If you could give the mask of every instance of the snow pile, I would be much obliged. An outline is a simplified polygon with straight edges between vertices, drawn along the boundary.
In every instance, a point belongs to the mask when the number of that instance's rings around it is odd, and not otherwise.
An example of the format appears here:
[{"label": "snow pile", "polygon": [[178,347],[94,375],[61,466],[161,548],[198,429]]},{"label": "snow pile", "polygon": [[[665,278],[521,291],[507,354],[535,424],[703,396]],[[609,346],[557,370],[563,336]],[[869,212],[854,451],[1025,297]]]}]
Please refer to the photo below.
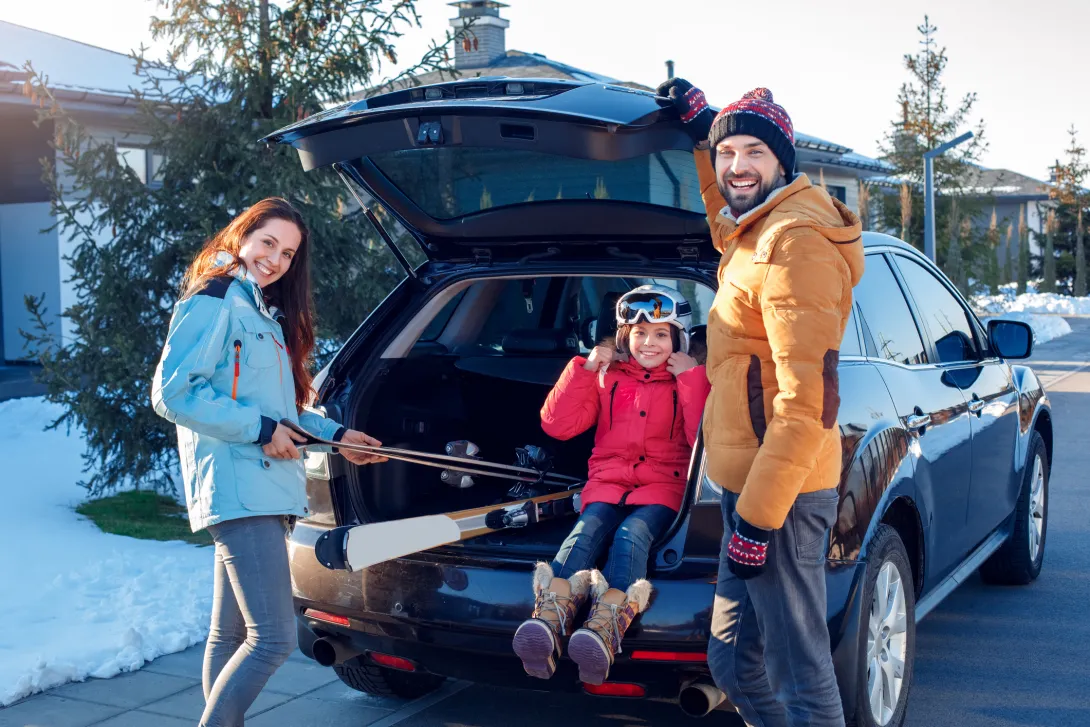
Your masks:
[{"label": "snow pile", "polygon": [[995,316],[986,317],[982,319],[986,326],[988,320],[997,319],[1017,320],[1022,321],[1030,325],[1034,332],[1034,339],[1035,345],[1039,345],[1073,332],[1070,325],[1063,317],[1052,315],[1041,315],[1014,311]]},{"label": "snow pile", "polygon": [[192,646],[206,638],[211,612],[212,550],[181,542],[147,541],[106,534],[72,510],[85,496],[76,483],[81,477],[83,438],[76,432],[42,431],[62,410],[38,397],[0,402],[0,461],[5,462],[0,513],[0,572],[5,577],[0,603],[6,626],[0,630],[0,706],[68,681],[110,676],[140,668],[148,660]]},{"label": "snow pile", "polygon": [[1043,314],[1074,315],[1090,315],[1090,297],[1076,297],[1057,294],[1039,293],[1035,284],[1027,285],[1027,292],[1021,295],[1015,295],[1016,286],[1012,284],[1001,286],[999,295],[992,296],[988,295],[978,296],[973,300],[974,306],[985,314],[1000,314],[1009,312]]}]

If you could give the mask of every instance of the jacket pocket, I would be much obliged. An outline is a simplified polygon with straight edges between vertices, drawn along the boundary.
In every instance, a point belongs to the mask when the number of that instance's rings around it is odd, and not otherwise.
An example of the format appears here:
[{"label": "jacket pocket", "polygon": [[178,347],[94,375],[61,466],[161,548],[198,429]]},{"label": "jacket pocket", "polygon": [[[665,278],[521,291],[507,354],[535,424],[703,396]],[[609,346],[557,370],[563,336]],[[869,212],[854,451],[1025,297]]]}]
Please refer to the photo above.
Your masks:
[{"label": "jacket pocket", "polygon": [[233,444],[231,450],[238,501],[243,507],[252,512],[273,513],[283,513],[290,512],[297,507],[303,491],[305,474],[301,460],[285,460],[268,457],[259,445],[253,444]]},{"label": "jacket pocket", "polygon": [[278,360],[275,340],[270,328],[262,324],[260,320],[252,316],[247,316],[239,319],[239,324],[245,332],[241,338],[242,342],[242,356],[247,366],[253,369],[265,369],[276,365]]},{"label": "jacket pocket", "polygon": [[838,503],[838,494],[836,488],[799,494],[790,512],[789,519],[794,539],[797,559],[800,563],[819,564],[824,562],[828,548],[831,529],[836,519]]}]

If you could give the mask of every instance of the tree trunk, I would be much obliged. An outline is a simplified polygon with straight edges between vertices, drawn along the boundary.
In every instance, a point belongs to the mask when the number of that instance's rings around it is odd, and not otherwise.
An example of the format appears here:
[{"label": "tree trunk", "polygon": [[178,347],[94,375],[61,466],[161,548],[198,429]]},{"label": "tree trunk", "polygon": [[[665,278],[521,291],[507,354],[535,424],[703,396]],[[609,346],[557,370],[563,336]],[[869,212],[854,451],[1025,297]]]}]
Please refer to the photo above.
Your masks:
[{"label": "tree trunk", "polygon": [[963,265],[960,234],[961,228],[958,213],[958,207],[956,199],[952,201],[950,215],[950,240],[946,258],[945,272],[950,279],[964,295],[966,293],[963,281]]},{"label": "tree trunk", "polygon": [[902,226],[901,235],[902,240],[911,244],[910,235],[912,211],[912,199],[911,190],[907,184],[902,185],[900,193],[901,215]]},{"label": "tree trunk", "polygon": [[1003,281],[1005,285],[1015,281],[1012,249],[1013,239],[1013,231],[1012,226],[1008,223],[1006,234],[1005,255]]},{"label": "tree trunk", "polygon": [[1056,293],[1056,264],[1054,242],[1056,224],[1055,219],[1055,213],[1051,210],[1046,222],[1046,240],[1045,249],[1043,252],[1043,279],[1041,292],[1046,293]]},{"label": "tree trunk", "polygon": [[269,4],[268,0],[259,0],[259,46],[260,72],[261,76],[259,88],[260,98],[260,112],[262,118],[269,119],[273,117],[273,94]]},{"label": "tree trunk", "polygon": [[1027,289],[1029,262],[1029,253],[1028,249],[1029,243],[1028,229],[1026,225],[1025,216],[1025,206],[1020,208],[1019,227],[1018,225],[1019,237],[1018,264],[1016,293],[1019,295],[1026,293]]},{"label": "tree trunk", "polygon": [[1077,215],[1076,249],[1075,253],[1076,261],[1076,270],[1074,288],[1074,296],[1087,296],[1087,273],[1086,256],[1084,242],[1083,208],[1080,204]]}]

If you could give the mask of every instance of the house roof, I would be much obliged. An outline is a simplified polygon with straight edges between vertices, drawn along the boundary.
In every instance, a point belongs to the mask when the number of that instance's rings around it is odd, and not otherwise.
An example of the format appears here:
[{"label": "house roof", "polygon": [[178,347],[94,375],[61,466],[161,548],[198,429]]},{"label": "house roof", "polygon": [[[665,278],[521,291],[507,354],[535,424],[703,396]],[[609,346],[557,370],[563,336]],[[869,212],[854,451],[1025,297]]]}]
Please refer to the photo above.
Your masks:
[{"label": "house roof", "polygon": [[136,74],[135,60],[127,55],[31,28],[0,20],[0,101],[28,103],[22,90],[29,77],[23,67],[27,61],[32,62],[34,70],[45,75],[49,86],[59,99],[68,103],[79,102],[102,108],[135,107],[136,102],[131,89],[143,86],[143,79]]},{"label": "house roof", "polygon": [[1043,200],[1048,198],[1051,184],[1007,169],[989,169],[981,168],[970,189],[970,193],[998,197],[1014,197]]}]

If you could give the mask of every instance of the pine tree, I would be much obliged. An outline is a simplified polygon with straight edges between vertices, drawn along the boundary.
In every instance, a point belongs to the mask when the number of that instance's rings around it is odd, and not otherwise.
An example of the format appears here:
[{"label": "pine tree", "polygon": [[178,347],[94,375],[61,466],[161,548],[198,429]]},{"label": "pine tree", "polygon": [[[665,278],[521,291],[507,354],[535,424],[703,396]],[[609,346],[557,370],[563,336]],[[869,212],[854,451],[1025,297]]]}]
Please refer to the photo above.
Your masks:
[{"label": "pine tree", "polygon": [[1025,204],[1019,208],[1019,219],[1018,226],[1019,240],[1018,261],[1016,295],[1021,295],[1027,292],[1028,277],[1029,271],[1029,237],[1028,228],[1026,222],[1026,215]]},{"label": "pine tree", "polygon": [[1055,252],[1056,216],[1055,210],[1049,210],[1046,220],[1045,231],[1045,246],[1042,255],[1042,267],[1043,279],[1040,293],[1056,293],[1056,261]]},{"label": "pine tree", "polygon": [[[286,196],[301,210],[311,231],[313,279],[321,353],[337,347],[403,275],[347,194],[345,188],[330,170],[304,173],[294,149],[267,149],[257,143],[258,138],[346,99],[354,91],[378,84],[383,64],[397,62],[395,44],[406,29],[420,26],[413,0],[162,0],[165,16],[151,20],[152,36],[169,47],[164,60],[152,63],[142,51],[133,58],[142,86],[134,90],[140,106],[140,132],[149,138],[148,148],[163,159],[153,185],[145,184],[119,159],[111,140],[100,140],[74,122],[52,96],[47,79],[27,66],[35,81],[28,89],[57,129],[58,167],[45,169],[62,239],[71,239],[75,250],[68,259],[78,303],[61,312],[75,332],[74,343],[59,348],[44,330],[47,312],[31,302],[32,310],[42,315],[39,331],[28,334],[39,351],[49,398],[66,409],[55,424],[76,425],[87,433],[89,479],[85,484],[94,496],[126,482],[169,489],[176,462],[174,427],[154,414],[149,404],[149,391],[183,270],[203,242],[249,205],[266,196]],[[405,75],[448,68],[446,44],[435,44]]]},{"label": "pine tree", "polygon": [[1084,186],[1090,174],[1086,159],[1086,149],[1079,144],[1076,129],[1072,126],[1069,130],[1070,145],[1066,151],[1066,158],[1064,162],[1057,161],[1052,170],[1054,183],[1049,194],[1055,203],[1056,227],[1054,238],[1058,256],[1058,276],[1075,295],[1086,295],[1087,287],[1086,255],[1084,243],[1084,227],[1083,222],[1085,210],[1090,203],[1090,196]]},{"label": "pine tree", "polygon": [[[923,210],[924,172],[923,153],[955,138],[969,124],[977,96],[971,92],[955,105],[950,105],[942,78],[948,59],[945,48],[937,47],[936,28],[925,15],[923,24],[917,27],[921,37],[919,53],[904,55],[904,65],[911,79],[902,85],[897,96],[902,116],[893,122],[881,146],[882,159],[894,167],[896,176],[909,182],[915,205]],[[949,229],[950,197],[964,193],[976,174],[976,164],[987,147],[984,123],[981,119],[976,125],[973,138],[934,160],[936,230]],[[885,195],[878,209],[878,223],[885,229],[896,229],[905,204],[892,195]],[[924,215],[917,215],[908,231],[901,225],[903,239],[923,250]],[[960,215],[972,217],[981,210],[969,207],[963,199]],[[939,257],[950,254],[939,245]]]}]

